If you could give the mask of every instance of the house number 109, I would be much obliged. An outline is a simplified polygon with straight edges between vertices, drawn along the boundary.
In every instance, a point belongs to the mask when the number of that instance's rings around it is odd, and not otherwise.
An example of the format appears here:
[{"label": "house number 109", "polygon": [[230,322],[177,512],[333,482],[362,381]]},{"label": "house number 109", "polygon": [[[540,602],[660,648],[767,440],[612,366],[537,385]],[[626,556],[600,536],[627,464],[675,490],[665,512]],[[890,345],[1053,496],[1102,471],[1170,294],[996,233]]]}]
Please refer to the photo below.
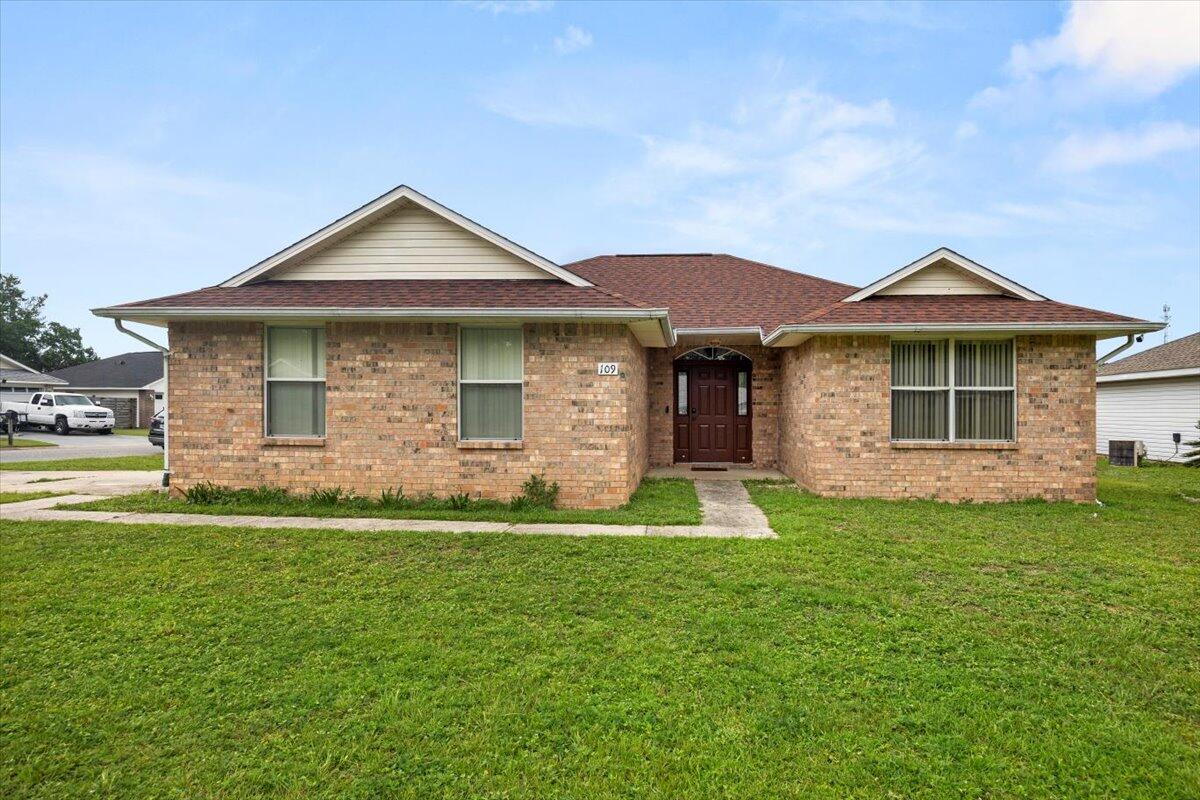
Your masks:
[{"label": "house number 109", "polygon": [[603,376],[609,376],[618,375],[619,373],[618,363],[614,362],[599,362],[597,370],[597,374]]}]

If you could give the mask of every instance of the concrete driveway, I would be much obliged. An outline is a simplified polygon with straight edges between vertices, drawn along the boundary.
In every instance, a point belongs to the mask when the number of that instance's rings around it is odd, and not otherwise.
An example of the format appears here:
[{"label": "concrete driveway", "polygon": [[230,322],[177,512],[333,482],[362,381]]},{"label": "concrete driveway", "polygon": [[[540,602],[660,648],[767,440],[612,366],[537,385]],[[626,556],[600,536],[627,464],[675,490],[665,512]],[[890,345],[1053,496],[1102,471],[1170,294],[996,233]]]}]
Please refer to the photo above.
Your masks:
[{"label": "concrete driveway", "polygon": [[[0,489],[7,491],[29,492],[42,491],[65,492],[80,495],[114,496],[155,489],[161,487],[161,471],[33,471],[29,472],[3,471],[0,475]],[[0,517],[6,513],[9,504],[0,505]]]},{"label": "concrete driveway", "polygon": [[79,458],[105,457],[161,454],[163,449],[149,444],[145,436],[107,435],[79,432],[64,436],[37,431],[26,431],[15,435],[15,438],[40,440],[52,443],[57,447],[7,448],[0,449],[0,463],[11,463]]}]

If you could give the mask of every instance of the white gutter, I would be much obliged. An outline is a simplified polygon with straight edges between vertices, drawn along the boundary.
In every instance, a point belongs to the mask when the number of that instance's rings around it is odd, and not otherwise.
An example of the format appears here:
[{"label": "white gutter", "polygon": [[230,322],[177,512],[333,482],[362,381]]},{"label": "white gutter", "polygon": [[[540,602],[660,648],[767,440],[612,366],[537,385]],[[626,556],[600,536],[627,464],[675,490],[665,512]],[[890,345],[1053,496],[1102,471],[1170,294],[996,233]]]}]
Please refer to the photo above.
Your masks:
[{"label": "white gutter", "polygon": [[1128,334],[1125,342],[1099,358],[1095,362],[1097,366],[1103,365],[1117,355],[1131,347],[1136,341],[1140,341],[1143,337],[1139,335]]},{"label": "white gutter", "polygon": [[676,328],[674,333],[678,336],[693,335],[757,335],[761,340],[764,334],[761,326],[746,326],[742,327],[702,327]]},{"label": "white gutter", "polygon": [[469,308],[413,307],[364,308],[348,307],[221,307],[212,309],[191,307],[108,307],[92,309],[94,315],[117,319],[154,321],[169,319],[243,320],[298,319],[398,320],[451,321],[458,319],[528,319],[552,321],[587,320],[604,320],[616,322],[631,322],[645,320],[658,320],[668,346],[675,344],[675,332],[670,322],[667,308]]},{"label": "white gutter", "polygon": [[1102,383],[1162,379],[1193,376],[1200,377],[1200,367],[1165,370],[1119,373],[1097,376],[1097,382]]},{"label": "white gutter", "polygon": [[169,395],[167,390],[168,386],[169,349],[132,330],[126,329],[121,318],[114,318],[115,325],[118,330],[161,352],[163,360],[163,391],[164,407],[163,434],[164,438],[163,447],[163,462],[162,485],[168,488],[170,481],[169,446]]},{"label": "white gutter", "polygon": [[917,334],[937,332],[1018,333],[1044,332],[1049,333],[1110,333],[1114,335],[1151,332],[1163,329],[1164,323],[1118,323],[1114,322],[1092,323],[1044,323],[961,323],[891,324],[801,325],[781,325],[763,340],[763,344],[769,346],[784,336],[790,334],[813,335],[847,333],[881,333]]}]

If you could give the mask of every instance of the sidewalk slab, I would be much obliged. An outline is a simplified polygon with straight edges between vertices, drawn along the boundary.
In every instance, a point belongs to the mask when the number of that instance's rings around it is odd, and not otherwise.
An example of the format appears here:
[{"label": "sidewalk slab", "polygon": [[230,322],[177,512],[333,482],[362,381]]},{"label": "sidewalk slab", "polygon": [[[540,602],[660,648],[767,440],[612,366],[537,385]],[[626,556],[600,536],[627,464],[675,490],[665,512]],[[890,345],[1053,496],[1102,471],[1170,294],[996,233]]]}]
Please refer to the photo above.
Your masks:
[{"label": "sidewalk slab", "polygon": [[207,526],[283,529],[288,528],[357,531],[392,531],[444,533],[504,533],[535,535],[709,538],[777,538],[761,510],[751,502],[748,493],[739,481],[696,482],[704,524],[667,526],[490,522],[483,521],[374,518],[229,515],[62,510],[55,506],[100,499],[98,494],[75,494],[0,505],[0,516],[7,520],[82,521],[164,526]]}]

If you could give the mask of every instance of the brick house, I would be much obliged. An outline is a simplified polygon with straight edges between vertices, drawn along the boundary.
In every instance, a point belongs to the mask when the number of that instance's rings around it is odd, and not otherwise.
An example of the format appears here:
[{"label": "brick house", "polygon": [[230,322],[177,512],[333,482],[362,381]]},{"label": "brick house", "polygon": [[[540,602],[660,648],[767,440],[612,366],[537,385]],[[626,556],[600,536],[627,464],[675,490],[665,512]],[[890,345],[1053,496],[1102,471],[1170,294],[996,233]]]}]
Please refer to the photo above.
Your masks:
[{"label": "brick house", "polygon": [[607,255],[559,266],[403,185],[215,287],[97,310],[95,314],[168,328],[169,451],[173,488],[209,481],[232,486],[276,485],[299,491],[338,486],[369,494],[400,486],[407,492],[509,498],[533,472],[559,482],[564,506],[606,508],[626,501],[650,466],[711,463],[776,468],[814,492],[830,496],[994,501],[1033,497],[1084,502],[1095,498],[1095,341],[1158,329],[1155,323],[1052,301],[948,249],[940,249],[862,288],[721,254]]}]

